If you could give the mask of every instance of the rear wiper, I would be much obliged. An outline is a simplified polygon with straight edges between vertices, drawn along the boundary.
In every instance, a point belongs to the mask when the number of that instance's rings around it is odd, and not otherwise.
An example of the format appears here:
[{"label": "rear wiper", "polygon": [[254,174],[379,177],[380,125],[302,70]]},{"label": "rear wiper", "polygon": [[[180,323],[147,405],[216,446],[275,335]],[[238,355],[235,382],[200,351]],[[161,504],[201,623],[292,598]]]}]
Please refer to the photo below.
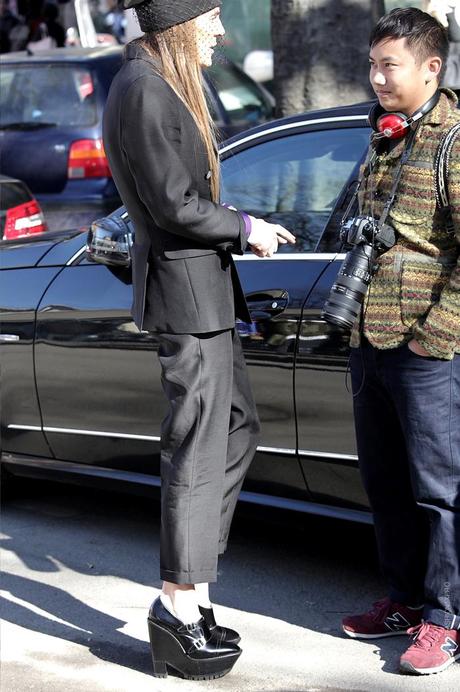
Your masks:
[{"label": "rear wiper", "polygon": [[57,127],[57,123],[50,122],[34,121],[28,122],[20,121],[22,122],[17,122],[2,124],[0,124],[0,130],[28,130],[44,128],[51,127]]}]

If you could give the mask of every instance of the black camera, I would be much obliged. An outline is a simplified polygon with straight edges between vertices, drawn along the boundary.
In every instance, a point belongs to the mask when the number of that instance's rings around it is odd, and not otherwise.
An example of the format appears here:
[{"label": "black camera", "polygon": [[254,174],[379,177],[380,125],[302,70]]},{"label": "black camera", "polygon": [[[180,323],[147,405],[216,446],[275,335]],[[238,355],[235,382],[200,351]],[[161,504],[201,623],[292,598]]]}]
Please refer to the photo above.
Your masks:
[{"label": "black camera", "polygon": [[344,245],[353,248],[347,253],[336,280],[331,289],[329,297],[322,310],[322,316],[327,322],[342,327],[351,328],[360,312],[368,287],[377,267],[376,259],[381,254],[393,246],[395,242],[395,232],[388,224],[380,224],[370,216],[358,216],[349,219],[341,225],[340,237]]}]

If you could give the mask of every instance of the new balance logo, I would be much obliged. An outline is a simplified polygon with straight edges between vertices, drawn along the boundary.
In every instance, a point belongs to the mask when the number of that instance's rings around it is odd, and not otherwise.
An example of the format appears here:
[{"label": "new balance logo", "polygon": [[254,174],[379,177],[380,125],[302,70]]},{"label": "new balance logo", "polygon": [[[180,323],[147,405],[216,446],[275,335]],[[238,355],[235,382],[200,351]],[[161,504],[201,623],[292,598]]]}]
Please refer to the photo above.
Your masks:
[{"label": "new balance logo", "polygon": [[452,639],[450,637],[446,637],[444,644],[440,647],[443,652],[450,656],[454,656],[458,648],[458,644]]},{"label": "new balance logo", "polygon": [[384,623],[387,628],[392,631],[407,630],[410,626],[410,624],[402,614],[398,612],[396,612],[386,618]]}]

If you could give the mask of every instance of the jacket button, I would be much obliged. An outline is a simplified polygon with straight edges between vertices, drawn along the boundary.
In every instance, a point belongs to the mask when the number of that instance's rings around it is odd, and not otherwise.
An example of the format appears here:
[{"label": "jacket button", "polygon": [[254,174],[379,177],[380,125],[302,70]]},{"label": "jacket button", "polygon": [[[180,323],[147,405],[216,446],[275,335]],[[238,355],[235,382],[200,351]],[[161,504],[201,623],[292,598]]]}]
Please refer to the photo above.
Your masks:
[{"label": "jacket button", "polygon": [[212,174],[211,170],[209,170],[206,175],[205,178],[206,180],[210,180],[212,176]]}]

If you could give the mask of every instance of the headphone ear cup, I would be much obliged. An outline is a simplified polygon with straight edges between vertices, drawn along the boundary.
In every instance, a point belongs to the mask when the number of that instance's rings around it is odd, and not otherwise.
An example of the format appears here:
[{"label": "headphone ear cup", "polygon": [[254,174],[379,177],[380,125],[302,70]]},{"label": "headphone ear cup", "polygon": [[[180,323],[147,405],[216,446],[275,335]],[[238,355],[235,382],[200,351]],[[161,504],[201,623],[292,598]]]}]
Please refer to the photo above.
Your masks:
[{"label": "headphone ear cup", "polygon": [[390,124],[384,126],[379,122],[381,117],[390,115],[396,119],[400,118],[404,121],[415,118],[417,120],[425,115],[433,109],[438,103],[441,91],[438,89],[428,101],[415,113],[410,116],[410,118],[405,114],[397,112],[390,113],[383,108],[377,100],[373,105],[372,105],[368,114],[368,121],[371,128],[376,132],[380,132],[387,127],[394,127],[396,130],[391,138],[397,138],[403,136],[406,132],[408,128],[399,128],[397,120]]},{"label": "headphone ear cup", "polygon": [[407,117],[403,113],[397,112],[384,112],[377,118],[377,131],[383,133],[390,139],[398,139],[402,137],[407,133],[408,129]]}]

